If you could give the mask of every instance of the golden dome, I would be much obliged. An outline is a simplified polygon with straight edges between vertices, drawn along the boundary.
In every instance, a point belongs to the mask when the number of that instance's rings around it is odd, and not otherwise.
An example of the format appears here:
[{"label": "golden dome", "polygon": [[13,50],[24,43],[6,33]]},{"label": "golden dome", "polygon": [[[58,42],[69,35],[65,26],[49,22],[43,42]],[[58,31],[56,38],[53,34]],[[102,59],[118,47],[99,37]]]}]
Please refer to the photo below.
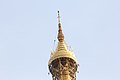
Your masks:
[{"label": "golden dome", "polygon": [[58,58],[65,57],[73,59],[77,64],[77,60],[73,52],[68,49],[67,46],[64,41],[62,42],[58,42],[58,44],[56,50],[53,52],[51,52],[51,56],[48,64],[51,64],[51,62]]}]

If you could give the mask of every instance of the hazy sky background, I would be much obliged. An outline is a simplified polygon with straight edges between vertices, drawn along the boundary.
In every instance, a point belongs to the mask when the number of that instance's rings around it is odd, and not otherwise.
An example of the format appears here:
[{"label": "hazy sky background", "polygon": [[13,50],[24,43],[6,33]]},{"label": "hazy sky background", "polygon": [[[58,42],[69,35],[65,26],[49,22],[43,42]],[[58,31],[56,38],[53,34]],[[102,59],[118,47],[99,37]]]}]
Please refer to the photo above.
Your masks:
[{"label": "hazy sky background", "polygon": [[79,69],[80,73],[77,73],[77,80],[120,80],[120,0],[0,0],[0,80],[52,80],[50,75],[48,75],[49,70],[48,69],[48,62],[51,50],[53,49],[54,44],[54,40],[57,39],[57,11],[59,10],[60,12],[62,25],[65,36],[65,40],[69,46],[71,46],[74,51],[80,65]]}]

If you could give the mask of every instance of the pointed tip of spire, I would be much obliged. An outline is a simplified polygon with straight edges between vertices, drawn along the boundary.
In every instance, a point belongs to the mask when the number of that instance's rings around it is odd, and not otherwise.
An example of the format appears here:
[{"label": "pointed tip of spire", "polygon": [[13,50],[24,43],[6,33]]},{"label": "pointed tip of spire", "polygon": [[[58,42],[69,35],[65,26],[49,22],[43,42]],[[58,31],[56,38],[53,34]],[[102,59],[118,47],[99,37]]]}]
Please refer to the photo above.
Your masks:
[{"label": "pointed tip of spire", "polygon": [[59,15],[59,10],[58,13]]},{"label": "pointed tip of spire", "polygon": [[60,20],[60,15],[58,10],[58,28],[59,26],[58,35],[58,41],[63,42],[64,40],[64,35],[63,34],[61,25]]},{"label": "pointed tip of spire", "polygon": [[58,23],[60,23],[60,15],[58,10]]}]

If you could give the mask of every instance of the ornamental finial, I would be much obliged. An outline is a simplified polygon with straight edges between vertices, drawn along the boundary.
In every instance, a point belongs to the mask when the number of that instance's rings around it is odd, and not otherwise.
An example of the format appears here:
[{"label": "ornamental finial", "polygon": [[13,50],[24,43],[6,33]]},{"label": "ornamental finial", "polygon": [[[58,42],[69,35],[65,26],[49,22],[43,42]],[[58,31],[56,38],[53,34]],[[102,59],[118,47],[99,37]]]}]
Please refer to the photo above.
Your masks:
[{"label": "ornamental finial", "polygon": [[60,15],[58,10],[58,23],[60,23]]},{"label": "ornamental finial", "polygon": [[58,41],[63,42],[64,40],[64,35],[63,34],[61,25],[60,20],[60,15],[58,10],[58,28],[59,26],[58,35]]}]

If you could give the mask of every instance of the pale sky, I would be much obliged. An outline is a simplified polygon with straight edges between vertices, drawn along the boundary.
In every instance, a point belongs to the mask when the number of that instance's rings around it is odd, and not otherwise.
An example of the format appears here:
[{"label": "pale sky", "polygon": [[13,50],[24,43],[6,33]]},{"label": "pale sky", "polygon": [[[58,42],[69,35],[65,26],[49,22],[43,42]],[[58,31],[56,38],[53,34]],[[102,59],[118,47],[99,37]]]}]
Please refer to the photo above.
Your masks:
[{"label": "pale sky", "polygon": [[120,80],[120,0],[0,0],[0,80],[52,80],[50,75],[48,75],[49,70],[48,69],[48,62],[50,53],[54,46],[54,40],[56,40],[58,27],[57,24],[57,11],[60,11],[62,26],[65,36],[65,40],[68,45],[72,47],[80,65],[79,69],[77,70],[81,73],[77,73],[77,80]]}]

